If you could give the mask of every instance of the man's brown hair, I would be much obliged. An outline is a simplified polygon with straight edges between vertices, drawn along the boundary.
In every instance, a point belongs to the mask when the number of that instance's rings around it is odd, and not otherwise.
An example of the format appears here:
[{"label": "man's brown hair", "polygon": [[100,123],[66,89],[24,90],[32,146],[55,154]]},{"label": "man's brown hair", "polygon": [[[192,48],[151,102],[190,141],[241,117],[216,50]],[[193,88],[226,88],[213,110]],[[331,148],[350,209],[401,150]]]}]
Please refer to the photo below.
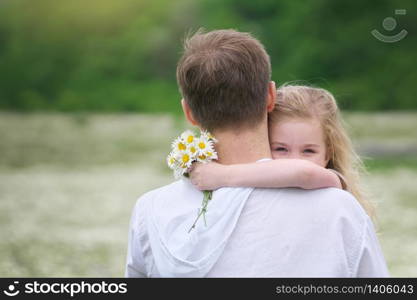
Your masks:
[{"label": "man's brown hair", "polygon": [[233,30],[218,30],[205,33],[200,30],[184,42],[184,53],[177,66],[177,80],[183,97],[189,106],[196,121],[205,129],[209,130],[229,128],[237,128],[249,125],[256,125],[266,114],[266,101],[271,73],[270,59],[262,44],[248,33],[244,33]]}]

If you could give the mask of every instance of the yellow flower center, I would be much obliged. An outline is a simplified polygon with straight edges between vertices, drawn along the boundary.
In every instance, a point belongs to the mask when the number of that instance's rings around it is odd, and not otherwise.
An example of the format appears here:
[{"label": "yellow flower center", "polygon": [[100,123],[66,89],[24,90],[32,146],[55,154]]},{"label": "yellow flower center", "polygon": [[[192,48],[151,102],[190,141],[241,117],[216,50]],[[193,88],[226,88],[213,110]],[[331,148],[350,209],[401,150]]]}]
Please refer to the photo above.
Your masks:
[{"label": "yellow flower center", "polygon": [[198,145],[199,148],[201,149],[205,149],[206,148],[206,144],[204,142],[200,142]]},{"label": "yellow flower center", "polygon": [[199,155],[199,157],[198,155],[199,159],[203,160],[207,158],[206,157],[205,155]]},{"label": "yellow flower center", "polygon": [[206,153],[208,157],[211,157],[212,156],[212,152],[209,151]]},{"label": "yellow flower center", "polygon": [[191,146],[193,147],[190,147],[190,151],[191,153],[195,153],[197,151],[195,147]]},{"label": "yellow flower center", "polygon": [[178,143],[178,149],[181,150],[185,150],[186,148],[186,146],[182,143]]},{"label": "yellow flower center", "polygon": [[175,158],[171,157],[173,158],[170,158],[170,164],[174,164],[175,162]]},{"label": "yellow flower center", "polygon": [[187,137],[187,142],[190,143],[192,143],[194,139],[194,136],[190,135]]},{"label": "yellow flower center", "polygon": [[183,154],[182,158],[182,162],[185,164],[190,160],[190,156],[187,154]]}]

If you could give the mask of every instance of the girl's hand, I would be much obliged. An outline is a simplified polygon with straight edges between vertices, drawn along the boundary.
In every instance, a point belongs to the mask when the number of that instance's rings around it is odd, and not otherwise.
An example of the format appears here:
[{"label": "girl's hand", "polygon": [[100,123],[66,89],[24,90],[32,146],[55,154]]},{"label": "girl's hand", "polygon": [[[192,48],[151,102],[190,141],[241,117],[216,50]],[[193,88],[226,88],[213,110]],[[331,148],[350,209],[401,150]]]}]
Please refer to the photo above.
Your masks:
[{"label": "girl's hand", "polygon": [[227,175],[225,173],[227,166],[225,166],[215,162],[211,162],[207,163],[194,163],[190,171],[190,179],[193,185],[200,190],[214,190],[224,186],[226,186]]}]

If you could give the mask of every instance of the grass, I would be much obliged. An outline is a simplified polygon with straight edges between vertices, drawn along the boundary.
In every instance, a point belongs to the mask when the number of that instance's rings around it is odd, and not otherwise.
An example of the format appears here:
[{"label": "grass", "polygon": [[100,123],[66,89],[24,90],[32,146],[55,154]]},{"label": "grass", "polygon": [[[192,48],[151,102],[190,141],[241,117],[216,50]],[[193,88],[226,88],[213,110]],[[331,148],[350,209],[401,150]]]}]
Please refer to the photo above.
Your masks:
[{"label": "grass", "polygon": [[371,172],[378,171],[388,171],[394,169],[412,169],[417,170],[417,157],[389,157],[369,159],[364,159],[364,163],[367,170]]},{"label": "grass", "polygon": [[[0,113],[0,233],[0,276],[9,277],[116,277],[123,276],[126,251],[127,233],[131,211],[137,198],[146,191],[168,183],[173,179],[165,164],[165,159],[171,140],[187,125],[167,115],[103,114],[27,114]],[[346,118],[358,149],[365,149],[372,159],[364,160],[370,172],[364,180],[379,204],[379,236],[392,276],[417,276],[417,240],[415,235],[417,231],[417,160],[414,151],[417,114],[396,114],[349,114]],[[397,147],[407,144],[409,154],[398,157]],[[393,150],[394,155],[388,156],[386,152],[375,151],[369,145]],[[393,118],[400,120],[390,129]]]},{"label": "grass", "polygon": [[388,142],[389,144],[397,142],[412,142],[413,138],[415,143],[415,132],[417,128],[417,114],[414,112],[394,112],[388,113],[378,112],[376,113],[344,113],[343,116],[345,121],[350,127],[350,132],[353,138],[357,141],[371,140]]},{"label": "grass", "polygon": [[36,166],[12,170],[4,170],[0,174],[0,189],[2,197],[0,204],[2,238],[0,242],[0,276],[57,276],[92,276],[97,277],[122,276],[123,274],[128,225],[131,211],[137,198],[147,190],[169,182],[172,177],[156,169],[139,164],[89,167],[69,170],[64,168]]}]

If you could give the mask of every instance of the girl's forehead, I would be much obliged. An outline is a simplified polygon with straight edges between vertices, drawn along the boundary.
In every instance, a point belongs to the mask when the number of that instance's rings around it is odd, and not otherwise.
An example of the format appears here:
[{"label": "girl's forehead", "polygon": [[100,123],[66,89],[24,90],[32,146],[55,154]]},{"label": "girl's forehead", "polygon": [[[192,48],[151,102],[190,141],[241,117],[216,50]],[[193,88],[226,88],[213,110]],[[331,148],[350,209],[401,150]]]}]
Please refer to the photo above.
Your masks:
[{"label": "girl's forehead", "polygon": [[270,124],[270,134],[272,140],[287,139],[295,142],[298,141],[304,141],[308,140],[312,142],[316,142],[324,140],[324,133],[321,125],[319,120],[311,118],[310,119],[292,118],[286,118],[276,122]]},{"label": "girl's forehead", "polygon": [[321,122],[316,118],[295,118],[285,117],[273,123],[269,125],[271,125],[271,129],[283,128],[290,129],[295,129],[301,127],[309,128],[313,130],[317,130],[317,129],[321,130]]}]

